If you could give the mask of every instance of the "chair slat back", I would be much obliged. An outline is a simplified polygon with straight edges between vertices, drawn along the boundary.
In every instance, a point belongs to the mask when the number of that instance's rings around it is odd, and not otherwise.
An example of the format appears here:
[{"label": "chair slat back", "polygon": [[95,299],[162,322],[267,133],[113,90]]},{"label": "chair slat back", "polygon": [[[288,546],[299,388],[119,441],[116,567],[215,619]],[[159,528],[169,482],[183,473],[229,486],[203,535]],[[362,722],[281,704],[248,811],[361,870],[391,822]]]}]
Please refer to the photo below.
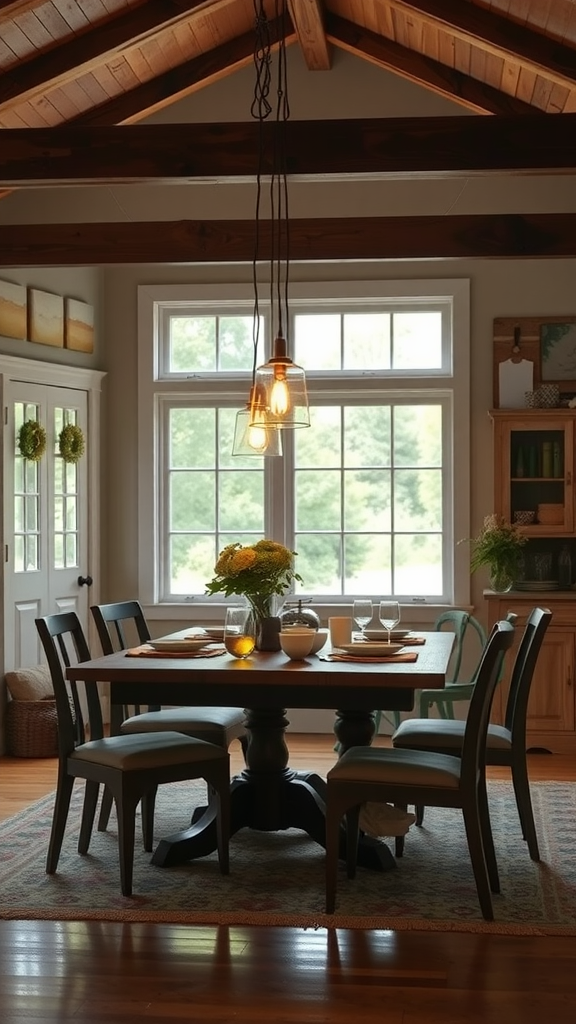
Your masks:
[{"label": "chair slat back", "polygon": [[513,746],[519,745],[518,749],[526,749],[526,728],[527,706],[535,668],[544,637],[552,617],[552,613],[548,608],[535,607],[529,615],[513,666],[505,714],[505,727],[511,732]]},{"label": "chair slat back", "polygon": [[500,677],[503,657],[513,644],[515,628],[513,623],[503,619],[494,625],[483,652],[474,687],[467,717],[462,749],[462,759],[461,774],[462,786],[474,786],[485,760],[485,752],[487,731],[494,694]]},{"label": "chair slat back", "polygon": [[91,610],[97,629],[103,653],[107,655],[131,646],[125,632],[129,622],[135,629],[140,643],[145,643],[152,638],[141,606],[138,600],[125,601],[91,606]]},{"label": "chair slat back", "polygon": [[[59,754],[61,758],[69,755],[77,744],[85,742],[84,719],[77,683],[66,681],[66,670],[72,664],[90,660],[91,656],[80,620],[74,611],[37,618],[35,622],[50,670],[55,697],[58,719],[58,736]],[[103,738],[103,720],[97,684],[93,682],[85,684],[88,719],[91,739]],[[72,694],[74,714],[70,705],[69,693]]]},{"label": "chair slat back", "polygon": [[434,630],[439,631],[447,627],[455,633],[455,638],[453,650],[450,662],[450,674],[446,681],[453,682],[457,680],[461,665],[463,653],[463,646],[464,638],[470,617],[469,613],[461,610],[454,609],[442,613],[436,620],[434,624]]}]

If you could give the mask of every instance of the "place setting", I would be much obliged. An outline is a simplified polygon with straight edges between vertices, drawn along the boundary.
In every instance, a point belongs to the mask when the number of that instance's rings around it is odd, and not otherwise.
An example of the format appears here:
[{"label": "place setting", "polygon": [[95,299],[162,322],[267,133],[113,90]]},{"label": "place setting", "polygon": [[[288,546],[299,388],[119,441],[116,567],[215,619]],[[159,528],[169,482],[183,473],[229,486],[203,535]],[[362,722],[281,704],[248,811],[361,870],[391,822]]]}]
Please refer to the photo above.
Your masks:
[{"label": "place setting", "polygon": [[417,652],[405,649],[411,645],[425,643],[424,638],[411,637],[409,629],[397,629],[401,616],[400,604],[396,601],[380,601],[378,608],[378,614],[382,629],[367,629],[368,624],[372,621],[374,611],[372,601],[367,599],[358,599],[353,602],[353,618],[361,632],[352,638],[352,620],[348,617],[334,617],[329,620],[332,651],[318,655],[322,660],[333,661],[394,662],[413,662],[417,660]]},{"label": "place setting", "polygon": [[217,639],[208,634],[195,633],[184,637],[165,637],[151,640],[132,648],[127,649],[126,657],[178,658],[215,657],[226,653],[221,638]]}]

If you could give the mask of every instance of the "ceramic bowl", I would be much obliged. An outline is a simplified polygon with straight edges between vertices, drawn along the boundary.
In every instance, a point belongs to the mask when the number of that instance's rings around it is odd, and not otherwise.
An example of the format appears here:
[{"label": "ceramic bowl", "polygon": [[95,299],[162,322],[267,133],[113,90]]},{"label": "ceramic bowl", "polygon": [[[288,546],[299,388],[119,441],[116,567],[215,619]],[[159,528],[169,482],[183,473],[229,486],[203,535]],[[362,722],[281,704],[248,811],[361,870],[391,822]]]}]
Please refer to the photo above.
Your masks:
[{"label": "ceramic bowl", "polygon": [[316,634],[316,632],[309,629],[300,631],[292,629],[287,631],[281,631],[279,635],[280,645],[283,652],[292,660],[301,660],[311,653]]},{"label": "ceramic bowl", "polygon": [[311,632],[313,635],[313,641],[310,653],[314,654],[321,650],[327,642],[329,633],[328,629],[313,629],[302,624],[287,624],[280,633],[284,634],[294,634],[308,636]]},{"label": "ceramic bowl", "polygon": [[321,650],[326,644],[328,639],[329,633],[328,629],[319,629],[315,631],[311,653],[314,654]]}]

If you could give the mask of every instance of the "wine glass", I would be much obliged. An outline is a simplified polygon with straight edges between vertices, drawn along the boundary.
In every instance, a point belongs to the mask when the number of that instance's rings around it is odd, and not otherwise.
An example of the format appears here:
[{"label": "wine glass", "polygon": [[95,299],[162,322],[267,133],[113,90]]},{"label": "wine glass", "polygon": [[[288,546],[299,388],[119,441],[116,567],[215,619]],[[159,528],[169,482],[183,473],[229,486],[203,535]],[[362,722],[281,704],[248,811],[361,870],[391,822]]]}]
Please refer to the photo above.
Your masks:
[{"label": "wine glass", "polygon": [[226,651],[234,657],[240,659],[246,658],[253,652],[255,645],[255,624],[252,609],[247,605],[236,605],[227,607],[224,631],[224,644]]},{"label": "wine glass", "polygon": [[360,639],[365,640],[365,629],[372,618],[373,610],[372,601],[369,599],[356,599],[353,603],[353,617],[360,630]]},{"label": "wine glass", "polygon": [[391,632],[400,623],[400,606],[398,601],[380,601],[379,612],[379,618],[381,623],[388,633],[388,642],[390,645],[391,639]]}]

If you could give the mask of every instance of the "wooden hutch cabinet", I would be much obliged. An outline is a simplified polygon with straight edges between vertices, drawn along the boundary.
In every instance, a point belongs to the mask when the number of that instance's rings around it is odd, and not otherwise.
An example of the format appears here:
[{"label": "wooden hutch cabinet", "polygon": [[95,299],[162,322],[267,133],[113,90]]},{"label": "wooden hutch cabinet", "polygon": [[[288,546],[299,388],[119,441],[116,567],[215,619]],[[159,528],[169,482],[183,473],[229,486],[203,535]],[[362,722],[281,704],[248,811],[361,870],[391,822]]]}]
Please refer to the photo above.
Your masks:
[{"label": "wooden hutch cabinet", "polygon": [[[532,608],[538,605],[551,608],[552,616],[537,665],[529,702],[527,726],[529,747],[559,752],[576,752],[576,588],[576,501],[574,487],[576,439],[576,409],[554,409],[493,410],[490,414],[494,424],[494,510],[512,523],[520,512],[522,520],[531,519],[523,513],[534,513],[533,522],[524,522],[521,528],[529,540],[524,550],[522,568],[512,590],[505,594],[485,591],[489,623],[504,618],[509,610],[517,613],[519,635]],[[508,688],[509,666],[494,702],[492,720],[502,722]],[[507,664],[512,664],[512,651]]]}]

